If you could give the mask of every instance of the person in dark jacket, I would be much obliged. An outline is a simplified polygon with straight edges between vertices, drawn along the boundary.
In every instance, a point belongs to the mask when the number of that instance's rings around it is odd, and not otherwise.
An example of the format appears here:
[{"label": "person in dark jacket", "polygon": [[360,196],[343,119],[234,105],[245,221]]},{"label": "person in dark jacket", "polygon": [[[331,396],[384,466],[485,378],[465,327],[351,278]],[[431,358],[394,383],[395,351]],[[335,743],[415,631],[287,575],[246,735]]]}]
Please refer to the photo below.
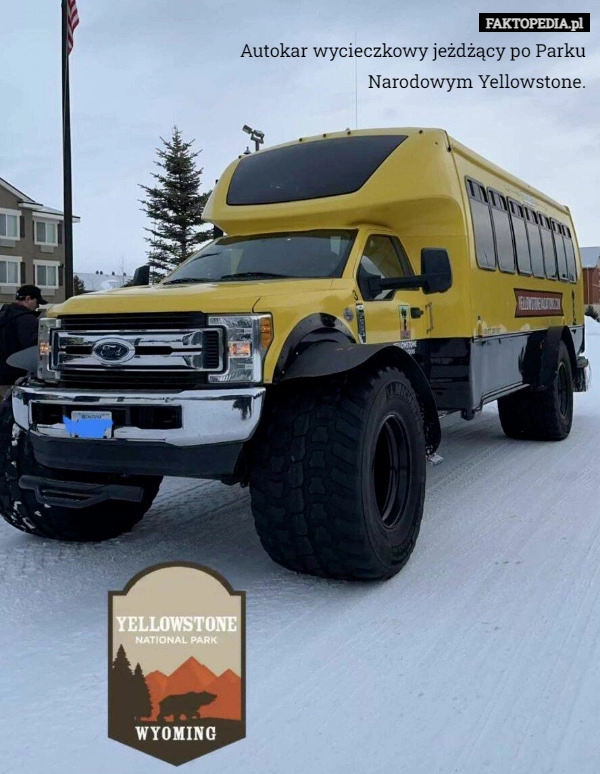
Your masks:
[{"label": "person in dark jacket", "polygon": [[6,387],[13,384],[17,379],[26,373],[21,370],[10,366],[5,362],[9,356],[21,350],[37,345],[38,329],[38,317],[36,313],[39,306],[47,303],[42,297],[40,289],[34,285],[24,285],[17,290],[16,299],[13,303],[5,305],[0,311],[0,389],[2,393],[6,392]]}]

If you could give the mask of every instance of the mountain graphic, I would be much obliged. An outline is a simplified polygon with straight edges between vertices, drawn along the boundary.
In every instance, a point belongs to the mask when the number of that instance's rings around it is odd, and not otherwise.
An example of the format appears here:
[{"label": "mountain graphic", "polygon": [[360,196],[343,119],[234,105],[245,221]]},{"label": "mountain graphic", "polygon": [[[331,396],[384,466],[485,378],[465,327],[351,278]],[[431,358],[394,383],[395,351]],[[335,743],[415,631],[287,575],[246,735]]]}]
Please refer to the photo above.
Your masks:
[{"label": "mountain graphic", "polygon": [[207,687],[208,692],[216,694],[217,698],[212,704],[210,708],[210,717],[236,720],[241,720],[242,694],[242,690],[241,679],[233,671],[228,669],[211,683]]},{"label": "mountain graphic", "polygon": [[234,720],[242,720],[242,691],[241,678],[229,669],[218,676],[204,665],[197,661],[194,657],[190,657],[168,676],[157,669],[146,676],[146,681],[150,694],[153,710],[150,720],[154,721],[158,718],[159,704],[166,696],[194,692],[206,691],[216,694],[217,698],[205,711],[206,716]]},{"label": "mountain graphic", "polygon": [[206,667],[197,661],[194,657],[190,657],[184,663],[168,676],[166,690],[170,694],[176,694],[185,693],[191,691],[202,691],[206,690],[208,685],[216,678],[216,674]]}]

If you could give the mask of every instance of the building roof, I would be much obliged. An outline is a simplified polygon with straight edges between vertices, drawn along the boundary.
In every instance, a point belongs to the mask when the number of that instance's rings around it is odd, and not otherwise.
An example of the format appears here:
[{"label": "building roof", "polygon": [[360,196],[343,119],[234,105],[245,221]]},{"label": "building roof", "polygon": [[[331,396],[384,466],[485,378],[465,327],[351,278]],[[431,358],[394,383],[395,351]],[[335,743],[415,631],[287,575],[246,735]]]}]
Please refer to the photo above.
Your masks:
[{"label": "building roof", "polygon": [[5,180],[0,177],[0,185],[22,201],[32,204],[37,204],[35,201],[19,190],[17,189]]},{"label": "building roof", "polygon": [[[7,190],[19,200],[19,206],[31,210],[35,213],[46,215],[47,218],[58,220],[64,219],[64,214],[62,211],[47,207],[29,197],[21,191],[13,186],[1,177],[0,179],[0,187]],[[80,222],[80,217],[73,215],[73,222]]]},{"label": "building roof", "polygon": [[583,268],[595,268],[600,263],[600,246],[596,246],[592,247],[584,247],[580,248],[580,252]]},{"label": "building roof", "polygon": [[83,282],[86,292],[92,292],[108,290],[112,290],[121,287],[132,279],[128,275],[116,274],[85,272],[74,271],[74,274]]}]

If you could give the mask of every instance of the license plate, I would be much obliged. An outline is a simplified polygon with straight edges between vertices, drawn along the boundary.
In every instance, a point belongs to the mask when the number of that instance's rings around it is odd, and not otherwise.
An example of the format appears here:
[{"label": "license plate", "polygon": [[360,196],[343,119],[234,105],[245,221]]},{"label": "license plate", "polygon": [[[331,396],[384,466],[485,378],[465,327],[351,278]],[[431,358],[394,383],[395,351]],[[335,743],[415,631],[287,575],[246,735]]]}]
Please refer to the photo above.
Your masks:
[{"label": "license plate", "polygon": [[108,411],[72,411],[71,418],[63,417],[64,424],[69,435],[74,438],[100,439],[105,438],[111,438],[113,427],[112,412]]}]

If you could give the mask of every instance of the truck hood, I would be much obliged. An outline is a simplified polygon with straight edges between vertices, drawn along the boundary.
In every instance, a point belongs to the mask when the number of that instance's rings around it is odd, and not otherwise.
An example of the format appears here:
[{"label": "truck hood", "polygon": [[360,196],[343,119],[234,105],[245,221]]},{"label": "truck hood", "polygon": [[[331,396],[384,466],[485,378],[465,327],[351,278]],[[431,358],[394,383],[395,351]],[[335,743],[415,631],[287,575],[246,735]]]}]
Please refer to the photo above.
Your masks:
[{"label": "truck hood", "polygon": [[204,283],[184,285],[156,285],[148,287],[132,287],[75,296],[61,304],[52,306],[48,316],[79,314],[117,314],[143,312],[166,312],[197,311],[213,313],[250,313],[259,299],[270,296],[287,297],[303,295],[308,292],[327,292],[335,281],[330,279],[279,280],[247,281],[219,283]]}]

